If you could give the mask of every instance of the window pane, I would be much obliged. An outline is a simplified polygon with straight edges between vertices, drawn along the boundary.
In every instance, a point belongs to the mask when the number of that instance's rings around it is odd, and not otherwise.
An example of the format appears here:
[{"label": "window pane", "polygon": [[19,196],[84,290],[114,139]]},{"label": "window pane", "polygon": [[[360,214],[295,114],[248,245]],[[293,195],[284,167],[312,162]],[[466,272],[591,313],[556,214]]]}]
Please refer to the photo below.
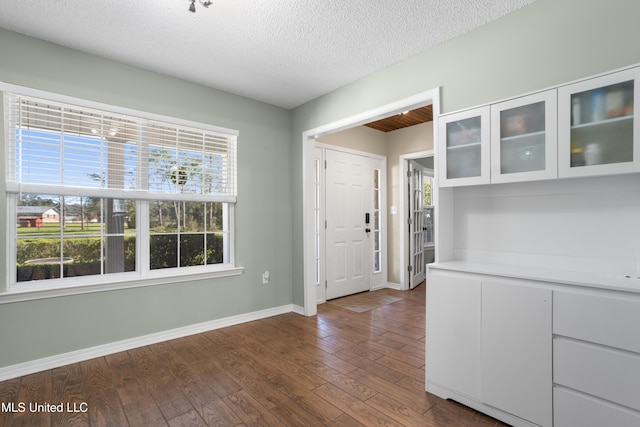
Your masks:
[{"label": "window pane", "polygon": [[149,204],[149,227],[152,234],[157,233],[174,232],[178,232],[178,206],[179,202],[165,201],[151,201]]},{"label": "window pane", "polygon": [[206,235],[207,249],[207,264],[219,264],[224,262],[223,241],[223,233],[209,233]]},{"label": "window pane", "polygon": [[180,232],[205,232],[205,204],[201,202],[182,202],[179,208],[180,216]]},{"label": "window pane", "polygon": [[[129,271],[135,271],[135,226],[136,204],[134,200],[118,200],[76,196],[60,196],[29,194],[23,194],[18,202],[17,211],[17,240],[16,245],[18,282],[65,277],[96,275]],[[132,219],[134,227],[129,229]]]},{"label": "window pane", "polygon": [[224,262],[224,233],[223,210],[225,203],[212,203],[173,201],[151,201],[150,206],[150,234],[151,238],[150,247],[151,269],[218,264]]},{"label": "window pane", "polygon": [[72,238],[64,239],[63,243],[64,263],[64,277],[78,276],[99,275],[103,272],[101,264],[103,247],[103,239],[99,237],[86,237],[84,238]]},{"label": "window pane", "polygon": [[177,262],[178,258],[177,254],[178,246],[178,239],[176,234],[168,234],[164,235],[154,235],[150,236],[150,268],[152,269],[172,268],[177,267],[178,263]]},{"label": "window pane", "polygon": [[200,265],[204,265],[204,234],[188,234],[186,235],[181,235],[180,248],[180,266],[182,267]]},{"label": "window pane", "polygon": [[62,200],[59,196],[47,195],[23,194],[18,202],[17,213],[17,231],[16,252],[17,282],[57,278],[61,277],[64,262],[74,261],[63,257],[61,243],[60,215],[62,204]]}]

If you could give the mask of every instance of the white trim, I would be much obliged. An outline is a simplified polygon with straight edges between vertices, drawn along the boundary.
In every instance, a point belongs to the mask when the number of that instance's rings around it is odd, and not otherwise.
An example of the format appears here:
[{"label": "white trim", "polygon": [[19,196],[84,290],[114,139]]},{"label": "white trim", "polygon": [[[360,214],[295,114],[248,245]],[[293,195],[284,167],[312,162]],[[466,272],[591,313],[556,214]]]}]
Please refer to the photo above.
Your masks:
[{"label": "white trim", "polygon": [[392,282],[388,282],[387,284],[387,288],[398,290],[404,290],[401,284]]},{"label": "white trim", "polygon": [[[244,267],[221,266],[218,270],[194,273],[169,274],[166,270],[157,271],[155,275],[143,279],[139,273],[115,273],[103,276],[111,281],[86,285],[87,276],[81,276],[74,278],[59,279],[68,283],[72,281],[80,285],[53,286],[48,279],[43,285],[32,283],[15,285],[8,290],[0,293],[0,304],[57,297],[90,293],[159,285],[172,284],[182,282],[241,275],[244,271]],[[196,269],[199,267],[187,267]]]},{"label": "white trim", "polygon": [[314,240],[313,209],[313,165],[315,142],[317,137],[362,125],[403,111],[433,104],[433,118],[439,117],[440,112],[439,87],[400,100],[327,124],[307,130],[302,133],[302,175],[303,182],[302,186],[303,234],[303,261],[304,311],[306,316],[312,316],[317,314],[315,274]]},{"label": "white trim", "polygon": [[274,316],[291,312],[301,314],[302,308],[291,304],[257,311],[168,330],[97,346],[60,354],[0,368],[0,382],[10,379],[58,367],[140,347],[226,327]]},{"label": "white trim", "polygon": [[304,312],[304,307],[294,304],[292,304],[291,307],[291,311],[294,313],[301,315],[305,315]]}]

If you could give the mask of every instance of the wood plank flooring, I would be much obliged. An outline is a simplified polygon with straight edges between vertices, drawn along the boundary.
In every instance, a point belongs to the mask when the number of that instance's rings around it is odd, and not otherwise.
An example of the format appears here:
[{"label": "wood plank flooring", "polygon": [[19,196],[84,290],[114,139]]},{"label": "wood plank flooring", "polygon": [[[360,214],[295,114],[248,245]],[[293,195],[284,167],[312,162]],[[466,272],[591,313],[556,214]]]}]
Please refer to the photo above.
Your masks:
[{"label": "wood plank flooring", "polygon": [[[24,404],[23,412],[0,411],[0,426],[341,426],[498,426],[499,422],[456,403],[444,400],[424,392],[425,284],[411,291],[380,290],[388,295],[403,297],[400,301],[361,313],[356,313],[328,304],[319,305],[317,316],[310,318],[290,313],[98,358],[6,381],[0,383],[0,402],[14,404],[16,411]],[[63,412],[30,412],[32,403],[63,405]]]}]

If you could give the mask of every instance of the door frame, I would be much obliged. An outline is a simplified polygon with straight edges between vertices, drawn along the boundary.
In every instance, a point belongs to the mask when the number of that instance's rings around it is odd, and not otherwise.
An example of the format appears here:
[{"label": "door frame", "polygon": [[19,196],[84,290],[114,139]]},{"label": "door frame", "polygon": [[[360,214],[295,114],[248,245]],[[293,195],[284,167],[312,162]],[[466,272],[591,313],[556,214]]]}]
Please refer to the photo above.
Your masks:
[{"label": "door frame", "polygon": [[[400,259],[402,267],[404,271],[401,277],[400,290],[409,290],[410,277],[410,273],[406,267],[409,265],[409,259],[411,256],[408,243],[410,238],[408,228],[406,225],[406,220],[410,202],[407,192],[403,190],[403,202],[400,207],[400,216],[403,225],[402,229],[403,231],[400,235],[400,244],[402,249],[400,253]],[[409,184],[408,169],[408,161],[426,157],[434,157],[434,180],[436,164],[434,149],[404,154],[399,156],[399,161],[402,166],[400,172],[401,176],[402,188],[407,189]],[[433,189],[434,185],[432,180],[432,199],[433,197]],[[435,127],[435,114],[434,117],[434,132],[436,132]]]},{"label": "door frame", "polygon": [[437,132],[436,119],[440,114],[439,87],[424,92],[386,104],[370,110],[310,129],[303,131],[302,136],[302,170],[303,178],[302,189],[303,267],[304,293],[304,315],[311,316],[317,315],[315,258],[314,235],[314,163],[315,139],[321,136],[355,127],[412,109],[432,104],[434,121],[434,136]]}]

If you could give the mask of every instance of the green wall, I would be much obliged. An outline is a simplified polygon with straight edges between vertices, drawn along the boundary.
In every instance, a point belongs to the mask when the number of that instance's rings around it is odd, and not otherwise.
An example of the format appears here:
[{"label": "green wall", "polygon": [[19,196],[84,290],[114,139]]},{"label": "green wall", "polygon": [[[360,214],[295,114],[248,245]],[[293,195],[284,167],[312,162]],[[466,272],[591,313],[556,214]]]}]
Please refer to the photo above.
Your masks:
[{"label": "green wall", "polygon": [[[291,166],[290,111],[266,104],[117,63],[0,29],[0,81],[94,101],[221,126],[238,130],[238,199],[236,211],[236,257],[238,265],[245,267],[244,273],[239,276],[12,303],[0,304],[0,367],[234,315],[291,304],[292,292]],[[0,281],[6,277],[6,233],[0,233]],[[0,197],[0,221],[6,221],[5,197]],[[263,270],[271,271],[271,284],[263,285],[261,279]],[[4,149],[0,166],[4,172]]]},{"label": "green wall", "polygon": [[293,303],[302,305],[304,298],[302,245],[302,132],[328,124],[440,86],[442,112],[449,112],[541,89],[640,62],[640,26],[636,23],[640,12],[640,3],[636,0],[539,0],[532,4],[453,40],[440,45],[303,105],[293,110],[292,136],[293,146],[293,224],[294,228]]}]

